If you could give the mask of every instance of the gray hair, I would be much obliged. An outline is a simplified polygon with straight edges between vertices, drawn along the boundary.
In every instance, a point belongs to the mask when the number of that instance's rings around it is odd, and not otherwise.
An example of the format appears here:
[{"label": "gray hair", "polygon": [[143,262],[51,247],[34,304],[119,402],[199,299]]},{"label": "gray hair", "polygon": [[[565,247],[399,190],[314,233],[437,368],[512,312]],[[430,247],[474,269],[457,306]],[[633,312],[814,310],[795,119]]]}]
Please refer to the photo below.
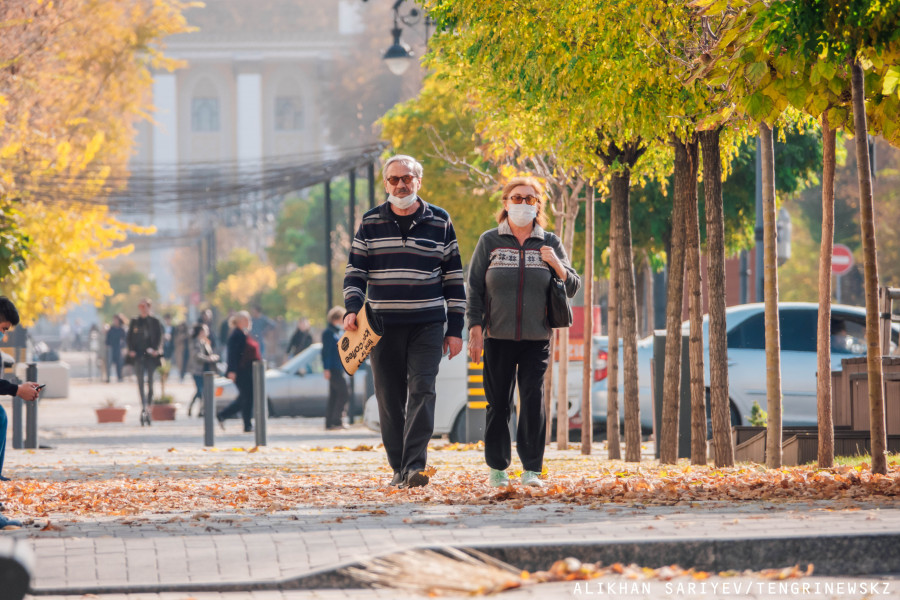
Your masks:
[{"label": "gray hair", "polygon": [[238,311],[233,317],[234,323],[237,328],[237,321],[241,319],[247,320],[246,321],[248,329],[252,324],[252,320],[251,316],[249,312],[245,310]]},{"label": "gray hair", "polygon": [[386,180],[386,172],[389,166],[394,162],[398,162],[408,167],[416,178],[421,179],[423,175],[423,166],[414,158],[407,155],[394,155],[384,163],[382,171],[383,180]]}]

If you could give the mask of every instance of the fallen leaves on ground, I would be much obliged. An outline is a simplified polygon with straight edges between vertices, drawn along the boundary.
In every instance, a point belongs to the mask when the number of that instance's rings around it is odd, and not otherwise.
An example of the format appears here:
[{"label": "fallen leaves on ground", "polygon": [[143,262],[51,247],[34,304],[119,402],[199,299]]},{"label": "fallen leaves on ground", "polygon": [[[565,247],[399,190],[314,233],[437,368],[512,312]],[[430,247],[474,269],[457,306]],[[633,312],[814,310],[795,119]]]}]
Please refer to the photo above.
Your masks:
[{"label": "fallen leaves on ground", "polygon": [[126,474],[70,472],[68,480],[20,479],[0,484],[0,497],[12,514],[39,517],[61,514],[123,516],[151,513],[242,511],[278,512],[303,507],[375,507],[392,504],[429,503],[472,505],[507,505],[515,510],[530,504],[567,503],[595,506],[610,504],[688,505],[704,501],[779,501],[900,499],[900,467],[891,464],[887,475],[873,474],[861,467],[840,467],[824,470],[806,466],[770,470],[758,465],[729,468],[638,464],[563,456],[546,460],[547,473],[544,488],[526,488],[514,483],[498,490],[487,485],[487,471],[480,453],[431,454],[433,465],[425,469],[432,481],[426,488],[404,489],[386,486],[390,477],[383,455],[376,451],[366,458],[313,460],[308,450],[277,459],[271,452],[252,465],[164,464],[154,456],[134,465]]},{"label": "fallen leaves on ground", "polygon": [[[521,571],[513,566],[473,549],[443,548],[439,551],[415,549],[361,561],[360,567],[350,567],[345,571],[359,580],[377,587],[400,589],[434,597],[449,594],[463,594],[471,596],[490,595],[507,590],[544,583],[585,581],[607,577],[630,581],[657,581],[668,582],[680,578],[688,578],[695,581],[705,581],[716,573],[672,565],[650,568],[632,564],[614,563],[606,566],[601,563],[587,563],[571,557],[556,561],[548,570],[535,572]],[[722,577],[757,577],[765,579],[795,579],[813,575],[813,565],[809,564],[805,570],[798,565],[781,569],[769,569],[761,571],[731,571],[717,573]]]}]

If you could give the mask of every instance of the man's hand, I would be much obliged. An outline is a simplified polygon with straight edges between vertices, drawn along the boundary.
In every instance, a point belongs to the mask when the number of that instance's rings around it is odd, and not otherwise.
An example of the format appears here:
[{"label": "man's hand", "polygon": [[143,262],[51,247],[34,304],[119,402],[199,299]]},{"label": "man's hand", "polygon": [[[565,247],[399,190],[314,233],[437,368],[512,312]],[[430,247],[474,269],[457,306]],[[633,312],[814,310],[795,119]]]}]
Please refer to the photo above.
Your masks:
[{"label": "man's hand", "polygon": [[18,386],[16,395],[26,401],[32,401],[36,399],[38,395],[38,391],[37,388],[39,384],[32,382],[27,382]]},{"label": "man's hand", "polygon": [[134,357],[136,353],[132,350],[131,350],[127,353],[129,357]]},{"label": "man's hand", "polygon": [[358,329],[357,320],[357,314],[348,312],[345,316],[343,320],[343,327],[345,331],[355,331]]},{"label": "man's hand", "polygon": [[236,373],[234,372],[229,372],[226,374],[226,378],[227,378],[233,382],[236,381]]},{"label": "man's hand", "polygon": [[458,354],[459,354],[462,348],[462,338],[448,336],[444,338],[443,345],[443,353],[447,353],[449,349],[448,359],[451,359]]},{"label": "man's hand", "polygon": [[468,350],[468,354],[471,362],[478,364],[481,363],[483,347],[483,332],[481,326],[473,326],[469,331]]},{"label": "man's hand", "polygon": [[331,374],[332,373],[328,370],[323,371],[323,375],[326,380],[330,380]]}]

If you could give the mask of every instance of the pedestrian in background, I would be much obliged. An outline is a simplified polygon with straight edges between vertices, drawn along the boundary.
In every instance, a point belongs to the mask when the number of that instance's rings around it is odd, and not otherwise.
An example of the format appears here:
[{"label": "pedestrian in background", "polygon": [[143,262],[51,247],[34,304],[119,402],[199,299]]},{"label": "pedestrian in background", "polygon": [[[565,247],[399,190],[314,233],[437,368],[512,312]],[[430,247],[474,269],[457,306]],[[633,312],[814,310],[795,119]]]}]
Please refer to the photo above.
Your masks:
[{"label": "pedestrian in background", "polygon": [[[39,395],[38,384],[34,382],[27,382],[17,385],[0,378],[0,396],[17,396],[27,401],[34,401]],[[19,324],[20,320],[19,314],[14,304],[7,298],[0,295],[0,327],[1,339],[5,339],[6,333],[13,327]],[[4,408],[0,405],[0,481],[8,481],[10,480],[1,474],[4,462],[8,423],[7,415]],[[2,516],[0,516],[0,528],[4,525]]]},{"label": "pedestrian in background", "polygon": [[187,411],[188,416],[191,416],[193,406],[196,401],[200,401],[199,415],[203,417],[203,374],[207,371],[215,372],[217,369],[216,364],[219,359],[218,355],[214,353],[209,340],[209,329],[205,324],[199,323],[194,326],[191,335],[188,368],[195,382],[196,390],[192,398]]},{"label": "pedestrian in background", "polygon": [[184,377],[189,373],[189,367],[190,356],[192,349],[192,329],[186,320],[173,327],[173,342],[174,348],[173,361],[176,362],[179,370],[179,381],[183,381]]},{"label": "pedestrian in background", "polygon": [[262,357],[266,358],[267,338],[271,332],[276,328],[275,324],[272,319],[263,314],[261,306],[255,305],[251,308],[252,327],[251,332],[254,338],[259,345],[260,353]]},{"label": "pedestrian in background", "polygon": [[581,285],[580,279],[572,267],[558,237],[545,229],[544,188],[534,177],[514,177],[503,187],[502,207],[497,217],[498,227],[482,233],[469,266],[467,315],[469,326],[468,354],[471,361],[479,363],[484,350],[484,387],[487,406],[484,436],[486,461],[490,469],[489,484],[495,487],[507,486],[509,481],[506,471],[511,461],[511,443],[509,429],[510,410],[517,381],[520,399],[516,437],[516,448],[524,470],[520,479],[523,485],[540,487],[546,431],[546,418],[543,396],[543,379],[548,366],[551,330],[547,316],[547,295],[553,274],[564,282],[567,296],[573,297]]},{"label": "pedestrian in background", "polygon": [[209,333],[209,342],[214,352],[219,352],[219,341],[214,330],[214,326],[213,311],[208,308],[201,311],[198,317],[197,323],[206,325]]},{"label": "pedestrian in background", "polygon": [[369,356],[373,369],[383,443],[394,475],[389,485],[415,487],[427,485],[430,479],[426,473],[427,445],[434,430],[435,380],[443,352],[452,359],[461,349],[466,294],[456,235],[449,214],[443,209],[428,204],[418,196],[423,174],[422,165],[411,156],[398,155],[386,160],[383,169],[383,184],[388,196],[387,201],[365,213],[352,243],[343,285],[346,313],[343,327],[349,331],[357,330],[357,315],[367,300],[374,314],[384,324],[384,334]]},{"label": "pedestrian in background", "polygon": [[322,334],[322,360],[324,371],[324,376],[329,382],[329,394],[326,409],[325,430],[334,430],[346,428],[343,422],[343,415],[344,409],[349,399],[349,391],[344,371],[339,354],[337,344],[342,335],[341,324],[346,313],[344,307],[336,306],[329,310],[326,316],[327,325]]},{"label": "pedestrian in background", "polygon": [[252,380],[252,366],[254,362],[261,359],[259,345],[250,332],[252,324],[250,314],[246,311],[240,311],[233,316],[234,326],[228,339],[227,350],[227,368],[226,377],[234,382],[238,390],[238,397],[216,416],[220,424],[224,430],[224,420],[240,412],[243,420],[244,432],[252,432],[253,389]]},{"label": "pedestrian in background", "polygon": [[112,318],[112,323],[106,333],[105,338],[106,354],[107,358],[106,363],[106,368],[107,382],[111,381],[111,372],[113,365],[115,368],[118,382],[123,382],[124,353],[126,333],[125,328],[126,320],[123,315],[117,314]]},{"label": "pedestrian in background", "polygon": [[132,360],[137,378],[142,407],[141,418],[141,425],[151,425],[150,406],[153,401],[154,392],[153,387],[154,374],[161,365],[161,359],[163,352],[164,333],[162,324],[156,317],[151,314],[152,302],[149,298],[145,298],[138,303],[139,315],[130,321],[126,341],[129,356]]},{"label": "pedestrian in background", "polygon": [[311,345],[313,340],[310,330],[310,325],[309,320],[305,317],[301,317],[297,322],[296,328],[287,347],[287,353],[288,357],[293,357]]}]

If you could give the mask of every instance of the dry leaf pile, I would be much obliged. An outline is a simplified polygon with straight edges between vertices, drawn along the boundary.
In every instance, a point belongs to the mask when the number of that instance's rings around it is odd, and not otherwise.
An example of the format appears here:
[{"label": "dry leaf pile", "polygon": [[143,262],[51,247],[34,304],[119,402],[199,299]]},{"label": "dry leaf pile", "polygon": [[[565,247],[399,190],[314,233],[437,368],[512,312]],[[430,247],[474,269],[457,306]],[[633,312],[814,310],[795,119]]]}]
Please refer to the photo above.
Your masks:
[{"label": "dry leaf pile", "polygon": [[368,447],[323,449],[303,451],[238,449],[249,464],[216,464],[208,454],[197,453],[180,461],[182,452],[168,452],[163,457],[150,457],[128,468],[100,469],[59,467],[53,480],[22,478],[0,484],[0,498],[12,515],[42,517],[65,515],[126,516],[144,513],[219,512],[273,512],[305,507],[369,509],[407,503],[438,503],[460,505],[488,505],[505,504],[514,509],[548,502],[593,505],[608,503],[679,505],[700,501],[750,501],[867,500],[900,498],[900,467],[891,464],[887,476],[870,474],[867,465],[820,470],[812,467],[797,467],[769,470],[757,465],[725,469],[682,465],[662,467],[650,463],[631,464],[565,455],[548,458],[545,488],[524,488],[516,483],[498,490],[487,485],[482,453],[451,445],[435,448],[431,455],[431,485],[410,490],[386,487],[390,476],[382,450]]}]

